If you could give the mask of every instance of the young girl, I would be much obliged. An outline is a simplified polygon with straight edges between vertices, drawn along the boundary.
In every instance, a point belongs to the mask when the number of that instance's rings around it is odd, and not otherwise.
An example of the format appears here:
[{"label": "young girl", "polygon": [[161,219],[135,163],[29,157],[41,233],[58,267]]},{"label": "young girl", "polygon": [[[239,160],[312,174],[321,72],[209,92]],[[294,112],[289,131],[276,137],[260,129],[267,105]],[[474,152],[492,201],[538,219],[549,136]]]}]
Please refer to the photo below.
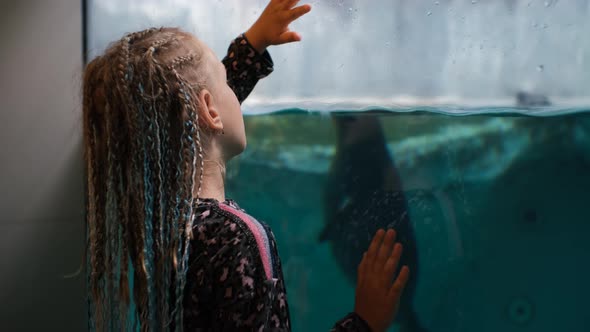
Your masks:
[{"label": "young girl", "polygon": [[[220,63],[209,48],[190,34],[174,28],[151,29],[129,34],[111,45],[106,52],[89,63],[84,74],[84,134],[87,175],[88,273],[90,329],[101,331],[183,331],[289,331],[291,326],[281,266],[274,237],[268,226],[251,217],[234,202],[224,197],[225,162],[245,150],[246,140],[240,104],[251,92],[258,80],[271,73],[273,64],[266,47],[301,40],[300,35],[287,29],[290,23],[311,10],[309,5],[295,7],[297,0],[272,0],[251,29],[231,43],[226,57]],[[360,264],[354,311],[335,324],[333,331],[384,331],[394,318],[409,271],[404,266],[392,284],[402,248],[395,240],[395,232],[379,230]]]}]

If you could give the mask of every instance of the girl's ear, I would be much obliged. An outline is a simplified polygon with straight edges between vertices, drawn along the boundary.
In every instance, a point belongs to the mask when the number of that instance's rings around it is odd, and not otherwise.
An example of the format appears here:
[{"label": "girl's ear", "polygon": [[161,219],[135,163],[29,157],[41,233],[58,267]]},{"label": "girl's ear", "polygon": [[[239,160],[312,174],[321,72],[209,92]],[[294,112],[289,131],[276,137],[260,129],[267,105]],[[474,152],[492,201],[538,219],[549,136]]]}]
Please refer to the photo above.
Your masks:
[{"label": "girl's ear", "polygon": [[211,93],[206,89],[204,89],[199,93],[198,98],[200,109],[199,115],[205,125],[209,128],[216,132],[219,132],[223,130],[223,124],[221,120],[221,116],[217,106],[216,101]]}]

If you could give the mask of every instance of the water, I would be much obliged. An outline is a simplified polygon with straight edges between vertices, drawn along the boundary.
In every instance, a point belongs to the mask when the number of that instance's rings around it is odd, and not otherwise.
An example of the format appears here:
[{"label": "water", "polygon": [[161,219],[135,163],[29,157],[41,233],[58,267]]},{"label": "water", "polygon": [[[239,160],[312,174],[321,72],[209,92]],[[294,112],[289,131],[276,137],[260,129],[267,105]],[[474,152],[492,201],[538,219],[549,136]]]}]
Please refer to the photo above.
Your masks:
[{"label": "water", "polygon": [[[324,194],[328,183],[348,183],[359,177],[365,184],[375,179],[376,162],[386,150],[393,160],[393,166],[370,187],[390,182],[404,193],[408,202],[410,222],[415,232],[419,268],[414,299],[415,310],[422,324],[433,332],[490,331],[590,331],[590,320],[586,311],[590,290],[589,244],[586,239],[590,233],[590,114],[582,109],[560,113],[554,109],[549,116],[527,116],[519,109],[505,109],[509,115],[487,114],[483,108],[479,115],[458,116],[430,111],[426,112],[401,113],[397,112],[324,114],[304,112],[287,112],[245,117],[249,146],[246,152],[228,167],[228,194],[255,216],[271,225],[277,238],[286,280],[294,331],[327,331],[334,321],[353,309],[354,286],[341,263],[342,242],[320,243],[318,238],[325,225]],[[357,158],[344,165],[338,165],[336,150],[342,151],[353,142],[371,142],[354,148]],[[378,136],[380,126],[387,150],[380,149],[371,137]],[[339,167],[346,175],[334,181],[335,170]],[[549,114],[541,109],[527,114]],[[348,192],[343,196],[354,197],[354,192]],[[396,173],[401,182],[394,181]],[[344,191],[354,191],[352,186]]]}]

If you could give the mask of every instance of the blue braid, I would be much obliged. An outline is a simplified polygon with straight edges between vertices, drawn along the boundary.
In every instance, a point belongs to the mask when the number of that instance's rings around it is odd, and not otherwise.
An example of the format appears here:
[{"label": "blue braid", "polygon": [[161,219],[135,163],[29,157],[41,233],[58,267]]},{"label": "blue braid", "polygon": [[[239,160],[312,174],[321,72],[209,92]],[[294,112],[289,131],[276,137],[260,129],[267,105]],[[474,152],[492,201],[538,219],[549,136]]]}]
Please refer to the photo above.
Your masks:
[{"label": "blue braid", "polygon": [[155,160],[156,172],[155,177],[158,187],[154,191],[154,201],[158,203],[157,218],[154,222],[158,223],[158,236],[155,240],[157,244],[158,254],[157,268],[159,269],[158,284],[159,290],[157,295],[160,312],[158,314],[158,328],[161,328],[167,316],[166,312],[167,290],[164,286],[168,277],[166,273],[165,259],[166,251],[164,245],[164,236],[163,232],[164,226],[164,221],[165,201],[163,193],[163,182],[161,158],[162,158],[161,137],[161,132],[159,124],[159,117],[153,102],[150,109],[153,117],[150,127],[155,127],[155,142],[152,142],[152,150],[156,152]]},{"label": "blue braid", "polygon": [[[124,238],[125,234],[123,229],[128,229],[129,225],[127,224],[128,220],[124,212],[119,215],[121,223],[120,231],[118,235],[118,240],[121,248],[118,262],[119,276],[119,285],[123,283],[123,287],[119,289],[119,293],[126,287],[124,286],[130,287],[129,280],[129,266],[127,242]],[[121,327],[123,326],[128,330],[127,319],[129,312],[129,298],[122,298],[122,300],[119,304],[119,311],[121,322]],[[126,194],[123,184],[123,172],[119,163],[117,166],[117,172],[119,179],[119,193],[121,198]],[[123,204],[123,202],[119,202],[119,204]]]},{"label": "blue braid", "polygon": [[[188,229],[191,225],[192,205],[191,200],[192,196],[192,187],[194,180],[192,172],[188,172],[192,166],[193,170],[195,166],[193,162],[195,154],[195,145],[193,140],[194,130],[193,122],[191,120],[193,116],[191,107],[185,105],[191,105],[189,96],[182,81],[180,81],[181,91],[186,110],[189,114],[189,120],[184,122],[183,129],[183,147],[181,150],[184,154],[184,140],[187,140],[188,153],[183,160],[185,165],[190,167],[184,171],[191,175],[185,183],[185,191],[187,195],[183,201],[183,213],[184,221],[181,225],[185,229],[181,229],[179,233],[185,235],[184,243],[180,243],[177,253],[180,260],[178,269],[176,293],[176,305],[178,309],[175,319],[176,321],[176,331],[182,331],[182,319],[183,313],[182,302],[184,289],[186,282],[186,276],[188,268],[188,254],[190,243],[189,238],[190,230]],[[183,240],[181,236],[180,240]]]},{"label": "blue braid", "polygon": [[115,197],[113,190],[112,172],[109,165],[109,174],[107,177],[107,190],[106,213],[105,217],[107,233],[109,237],[106,245],[107,259],[109,263],[107,265],[110,275],[107,279],[107,295],[105,299],[109,315],[112,318],[108,320],[111,324],[110,328],[116,330],[115,324],[118,322],[118,303],[116,275],[114,260],[118,257],[115,234],[117,233],[118,227],[116,215],[114,215]]},{"label": "blue braid", "polygon": [[[180,202],[180,198],[182,194],[181,176],[182,172],[181,166],[183,145],[182,139],[180,142],[180,148],[178,154],[178,161],[177,166],[175,170],[175,182],[177,186],[175,198],[174,203],[172,224],[168,225],[171,227],[170,234],[174,234],[175,238],[174,245],[177,245],[175,256],[175,260],[177,263],[175,268],[176,272],[176,297],[179,293],[178,288],[179,284],[178,282],[180,275],[180,264],[178,264],[178,260],[180,255],[180,244],[182,235],[179,230],[179,221],[180,213],[179,208]],[[182,309],[178,307],[178,301],[176,301],[175,310],[174,308],[173,314],[177,313],[177,312]],[[172,239],[172,236],[168,237]],[[170,322],[166,323],[169,324]]]},{"label": "blue braid", "polygon": [[120,255],[119,250],[118,235],[120,228],[120,221],[117,217],[117,194],[114,188],[115,169],[114,165],[116,164],[113,142],[112,136],[114,131],[112,127],[111,114],[108,115],[109,119],[106,123],[108,136],[106,140],[107,148],[107,165],[108,163],[107,176],[105,218],[106,228],[109,238],[106,244],[107,268],[109,273],[107,281],[107,290],[106,304],[108,305],[109,321],[111,330],[118,330],[119,318],[118,275],[119,275],[118,266],[115,262]]},{"label": "blue braid", "polygon": [[[153,236],[153,196],[150,165],[149,164],[149,157],[146,146],[151,139],[149,134],[152,130],[151,126],[149,116],[145,111],[141,103],[139,103],[138,107],[142,121],[142,128],[145,133],[147,123],[147,131],[148,135],[145,135],[142,143],[143,157],[143,168],[144,174],[143,178],[144,186],[144,205],[145,217],[144,221],[145,241],[143,249],[145,255],[144,259],[146,270],[147,291],[148,299],[148,321],[153,324],[156,321],[155,314],[156,303],[154,279],[154,265]],[[143,86],[139,83],[139,91],[143,94]],[[150,326],[150,329],[154,329],[156,326]]]},{"label": "blue braid", "polygon": [[[164,316],[161,318],[164,319],[163,324],[168,324],[170,298],[171,266],[170,245],[171,233],[170,228],[174,232],[173,223],[167,222],[170,220],[169,201],[164,195],[161,195],[161,205],[165,215],[162,215],[161,232],[163,268],[163,281],[162,285],[164,295],[162,300],[164,304],[163,310]],[[171,172],[169,168],[171,155],[169,151],[169,146],[170,124],[169,119],[161,114],[165,112],[159,112],[158,115],[163,122],[163,128],[161,128],[161,136],[160,140],[163,165],[160,168],[162,175],[162,180],[161,184],[165,187],[165,192],[169,194],[173,191],[171,189],[172,182],[170,179]]]}]

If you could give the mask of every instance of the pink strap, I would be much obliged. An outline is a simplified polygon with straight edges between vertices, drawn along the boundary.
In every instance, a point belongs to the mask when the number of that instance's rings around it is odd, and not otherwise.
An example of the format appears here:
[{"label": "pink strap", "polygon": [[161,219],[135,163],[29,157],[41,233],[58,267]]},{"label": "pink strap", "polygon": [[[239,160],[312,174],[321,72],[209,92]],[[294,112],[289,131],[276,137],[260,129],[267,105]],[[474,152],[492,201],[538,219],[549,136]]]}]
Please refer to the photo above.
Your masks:
[{"label": "pink strap", "polygon": [[265,273],[268,279],[272,279],[272,272],[271,268],[272,264],[272,260],[270,252],[269,240],[266,232],[262,225],[256,220],[245,213],[230,206],[224,203],[218,205],[221,209],[234,215],[238,217],[245,222],[248,227],[253,235],[257,244],[262,261]]}]

